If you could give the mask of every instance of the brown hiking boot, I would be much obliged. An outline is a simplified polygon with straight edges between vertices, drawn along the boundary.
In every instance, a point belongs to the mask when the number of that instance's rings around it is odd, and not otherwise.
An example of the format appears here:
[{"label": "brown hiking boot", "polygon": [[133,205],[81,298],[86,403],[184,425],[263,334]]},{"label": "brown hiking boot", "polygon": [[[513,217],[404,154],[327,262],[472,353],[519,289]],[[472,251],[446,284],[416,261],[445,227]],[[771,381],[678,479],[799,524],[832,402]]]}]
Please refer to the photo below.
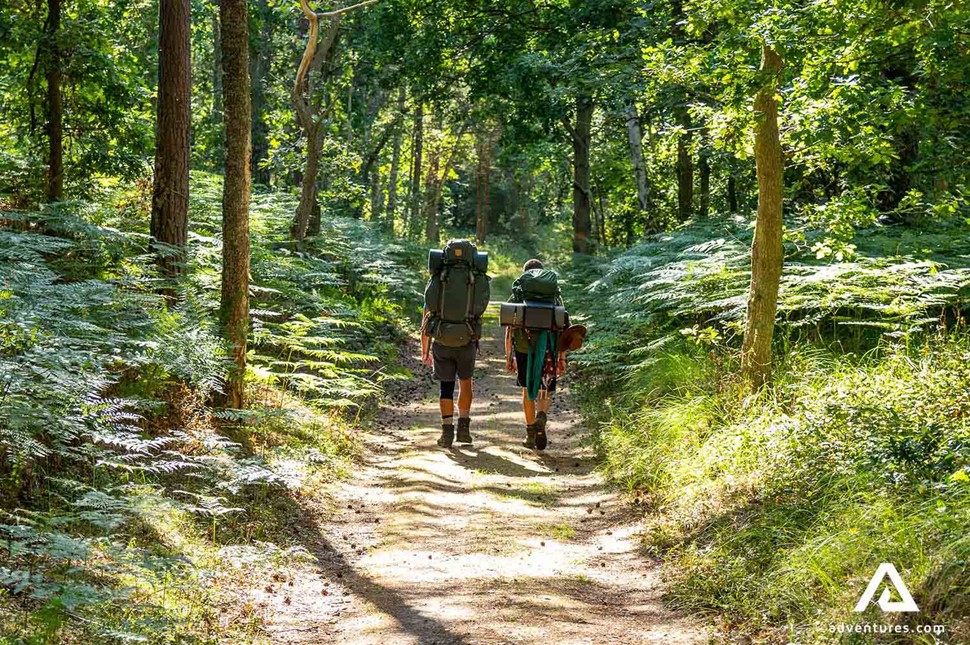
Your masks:
[{"label": "brown hiking boot", "polygon": [[458,420],[457,431],[457,435],[456,439],[458,443],[472,444],[472,437],[470,433],[470,419],[461,417]]},{"label": "brown hiking boot", "polygon": [[532,449],[536,449],[536,429],[535,424],[531,424],[526,427],[527,432],[527,436],[526,441],[522,444],[527,448]]},{"label": "brown hiking boot", "polygon": [[447,425],[442,425],[442,431],[437,443],[440,447],[446,448],[450,448],[454,440],[454,424],[449,424]]},{"label": "brown hiking boot", "polygon": [[548,445],[548,441],[545,429],[547,421],[547,416],[546,412],[540,412],[536,414],[535,431],[535,448],[540,451],[545,449]]}]

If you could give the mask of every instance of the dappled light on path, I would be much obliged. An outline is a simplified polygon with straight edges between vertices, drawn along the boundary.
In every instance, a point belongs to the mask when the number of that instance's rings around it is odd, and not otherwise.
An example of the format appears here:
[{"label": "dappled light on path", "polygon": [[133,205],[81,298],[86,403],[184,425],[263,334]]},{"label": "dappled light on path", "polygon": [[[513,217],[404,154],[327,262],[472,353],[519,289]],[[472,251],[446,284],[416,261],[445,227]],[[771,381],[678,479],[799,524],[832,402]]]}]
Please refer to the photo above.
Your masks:
[{"label": "dappled light on path", "polygon": [[424,368],[412,364],[416,379],[427,386],[420,401],[394,401],[381,412],[369,441],[372,451],[364,468],[335,492],[330,515],[313,528],[320,537],[308,546],[316,560],[308,570],[291,575],[285,599],[272,599],[271,630],[274,642],[360,645],[544,643],[693,643],[707,640],[701,626],[664,608],[656,564],[639,553],[639,525],[625,503],[594,473],[592,452],[580,445],[582,430],[574,413],[565,408],[565,396],[557,395],[549,428],[550,448],[538,454],[521,446],[524,433],[518,388],[505,370],[497,340],[483,341],[472,413],[475,444],[443,450],[435,446],[439,425],[435,388]]}]

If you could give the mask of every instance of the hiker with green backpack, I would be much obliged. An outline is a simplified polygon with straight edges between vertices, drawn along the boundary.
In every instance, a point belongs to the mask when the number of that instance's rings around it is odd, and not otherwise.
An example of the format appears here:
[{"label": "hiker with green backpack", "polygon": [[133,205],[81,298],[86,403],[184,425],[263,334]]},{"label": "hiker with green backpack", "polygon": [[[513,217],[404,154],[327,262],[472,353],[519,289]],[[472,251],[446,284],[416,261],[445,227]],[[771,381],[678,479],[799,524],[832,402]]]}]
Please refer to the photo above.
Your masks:
[{"label": "hiker with green backpack", "polygon": [[454,419],[454,399],[456,380],[459,386],[457,437],[459,443],[472,443],[470,428],[470,412],[472,401],[472,379],[481,331],[481,317],[488,306],[490,295],[487,253],[478,251],[474,244],[466,239],[449,240],[442,250],[430,250],[428,268],[431,276],[425,291],[425,307],[421,331],[422,360],[433,369],[434,377],[440,384],[439,403],[442,429],[437,445],[449,449],[456,438]]},{"label": "hiker with green backpack", "polygon": [[522,389],[522,402],[526,425],[526,448],[544,450],[548,443],[546,428],[551,402],[550,395],[555,392],[557,376],[565,370],[565,347],[560,346],[561,332],[569,326],[568,315],[565,310],[558,283],[558,274],[545,268],[539,260],[531,259],[523,266],[523,274],[514,281],[508,303],[502,305],[500,321],[506,328],[505,340],[506,364],[509,372],[517,375],[517,383]]}]

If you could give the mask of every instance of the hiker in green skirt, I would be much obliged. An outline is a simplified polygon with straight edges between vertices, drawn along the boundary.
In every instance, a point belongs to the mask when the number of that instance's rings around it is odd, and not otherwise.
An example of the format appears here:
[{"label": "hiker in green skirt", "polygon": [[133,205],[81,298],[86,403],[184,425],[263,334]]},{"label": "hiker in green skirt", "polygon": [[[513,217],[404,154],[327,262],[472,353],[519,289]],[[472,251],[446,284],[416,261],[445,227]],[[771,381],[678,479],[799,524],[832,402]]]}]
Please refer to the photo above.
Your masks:
[{"label": "hiker in green skirt", "polygon": [[[526,448],[544,450],[548,444],[546,429],[551,402],[550,395],[555,392],[557,376],[565,370],[565,352],[557,348],[557,334],[552,331],[530,331],[520,327],[507,327],[505,337],[506,365],[509,372],[517,375],[517,383],[522,389],[522,401],[526,425]],[[523,266],[523,273],[513,284],[509,303],[540,302],[563,306],[556,272],[544,268],[539,260],[531,259]]]}]

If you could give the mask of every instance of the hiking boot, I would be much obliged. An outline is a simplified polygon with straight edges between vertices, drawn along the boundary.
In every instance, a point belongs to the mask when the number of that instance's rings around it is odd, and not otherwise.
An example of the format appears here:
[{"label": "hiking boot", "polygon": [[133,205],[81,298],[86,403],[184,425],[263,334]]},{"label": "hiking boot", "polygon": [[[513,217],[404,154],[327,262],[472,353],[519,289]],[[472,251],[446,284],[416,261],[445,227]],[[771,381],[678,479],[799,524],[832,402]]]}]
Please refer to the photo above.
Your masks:
[{"label": "hiking boot", "polygon": [[527,448],[532,449],[536,449],[536,429],[535,424],[530,424],[532,425],[527,425],[527,436],[526,441],[522,444]]},{"label": "hiking boot", "polygon": [[464,418],[460,417],[458,420],[457,431],[457,442],[461,443],[472,444],[472,437],[470,433],[470,418]]},{"label": "hiking boot", "polygon": [[547,416],[546,412],[540,412],[536,414],[535,431],[535,448],[540,451],[546,449],[548,442],[545,429],[547,421]]},{"label": "hiking boot", "polygon": [[444,448],[450,448],[454,440],[454,425],[451,424],[447,425],[442,425],[442,430],[441,435],[437,441],[437,445]]}]

